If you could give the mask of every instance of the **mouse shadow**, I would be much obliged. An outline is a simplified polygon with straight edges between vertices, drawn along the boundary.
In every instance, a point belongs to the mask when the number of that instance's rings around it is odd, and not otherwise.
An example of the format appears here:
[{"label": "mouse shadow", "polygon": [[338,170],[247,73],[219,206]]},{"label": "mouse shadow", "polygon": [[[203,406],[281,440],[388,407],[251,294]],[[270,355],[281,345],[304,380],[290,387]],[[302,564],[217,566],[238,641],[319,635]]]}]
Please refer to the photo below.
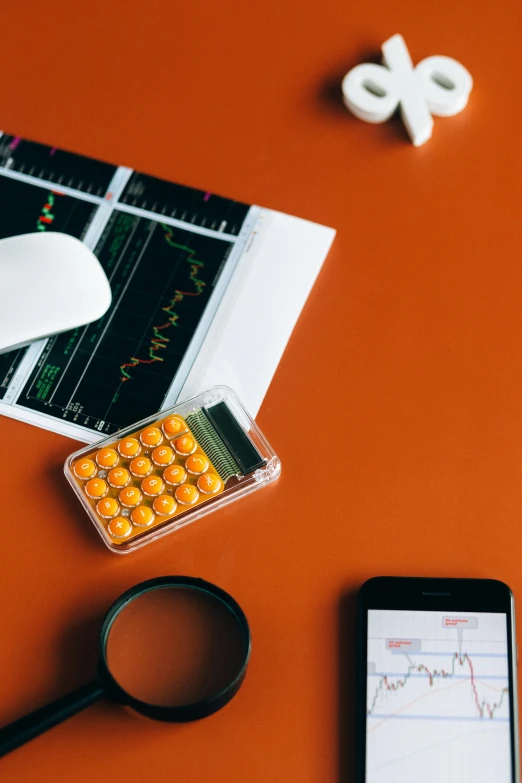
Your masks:
[{"label": "mouse shadow", "polygon": [[338,713],[339,783],[351,783],[355,781],[356,771],[356,623],[357,590],[344,592],[339,600],[338,611]]},{"label": "mouse shadow", "polygon": [[[325,75],[319,83],[316,96],[320,109],[338,117],[339,119],[343,118],[348,122],[362,123],[363,121],[353,115],[344,104],[342,89],[342,82],[345,75],[357,65],[364,63],[382,64],[382,51],[367,47],[362,49],[352,58],[343,62],[329,73]],[[392,141],[403,144],[409,142],[409,137],[400,116],[399,109],[384,123],[377,123],[385,128],[380,134]],[[373,123],[366,123],[367,125],[375,127]]]}]

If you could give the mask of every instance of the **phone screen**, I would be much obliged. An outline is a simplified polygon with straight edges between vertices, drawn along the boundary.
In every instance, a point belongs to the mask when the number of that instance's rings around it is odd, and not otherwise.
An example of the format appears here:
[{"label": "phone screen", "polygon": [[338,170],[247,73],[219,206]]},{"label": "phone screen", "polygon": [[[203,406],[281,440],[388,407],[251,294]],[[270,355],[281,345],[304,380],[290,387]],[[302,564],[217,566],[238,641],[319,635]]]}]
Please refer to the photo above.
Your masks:
[{"label": "phone screen", "polygon": [[410,611],[386,609],[368,609],[366,715],[366,783],[474,783],[479,780],[497,783],[511,783],[512,779],[508,637],[508,616],[504,613],[480,612]]}]

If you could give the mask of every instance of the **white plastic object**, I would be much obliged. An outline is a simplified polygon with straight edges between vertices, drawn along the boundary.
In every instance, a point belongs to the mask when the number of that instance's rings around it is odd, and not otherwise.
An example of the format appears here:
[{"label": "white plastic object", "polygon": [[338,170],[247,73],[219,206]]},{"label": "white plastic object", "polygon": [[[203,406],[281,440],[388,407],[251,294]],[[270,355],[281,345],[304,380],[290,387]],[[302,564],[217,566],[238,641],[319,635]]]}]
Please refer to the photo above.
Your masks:
[{"label": "white plastic object", "polygon": [[389,119],[400,104],[401,116],[413,144],[420,147],[432,136],[433,122],[432,116],[451,116],[465,109],[473,84],[472,77],[463,65],[451,58],[443,56],[434,56],[424,59],[414,68],[405,41],[399,33],[386,41],[382,47],[384,65],[366,63],[355,67],[343,78],[342,87],[344,103],[353,114],[366,122],[381,123]]},{"label": "white plastic object", "polygon": [[0,353],[25,345],[35,340],[84,325],[102,317],[109,307],[112,299],[110,286],[104,271],[95,255],[79,240],[69,235],[57,232],[38,232],[0,240],[0,289],[2,300],[0,311]]}]

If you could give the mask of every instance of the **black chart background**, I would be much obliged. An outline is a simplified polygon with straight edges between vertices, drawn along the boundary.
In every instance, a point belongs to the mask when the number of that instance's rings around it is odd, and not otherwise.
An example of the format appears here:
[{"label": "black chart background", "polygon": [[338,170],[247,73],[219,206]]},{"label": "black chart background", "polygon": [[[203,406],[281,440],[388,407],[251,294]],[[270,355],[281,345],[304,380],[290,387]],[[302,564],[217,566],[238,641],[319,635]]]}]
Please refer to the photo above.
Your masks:
[{"label": "black chart background", "polygon": [[136,172],[133,172],[119,200],[123,203],[210,229],[233,235],[238,235],[249,209],[248,205],[199,190],[190,188]]},{"label": "black chart background", "polygon": [[4,134],[0,139],[0,166],[15,171],[38,178],[50,181],[58,186],[70,187],[80,191],[101,197],[105,196],[111,181],[117,169],[114,165],[45,145],[25,140],[12,135]]}]

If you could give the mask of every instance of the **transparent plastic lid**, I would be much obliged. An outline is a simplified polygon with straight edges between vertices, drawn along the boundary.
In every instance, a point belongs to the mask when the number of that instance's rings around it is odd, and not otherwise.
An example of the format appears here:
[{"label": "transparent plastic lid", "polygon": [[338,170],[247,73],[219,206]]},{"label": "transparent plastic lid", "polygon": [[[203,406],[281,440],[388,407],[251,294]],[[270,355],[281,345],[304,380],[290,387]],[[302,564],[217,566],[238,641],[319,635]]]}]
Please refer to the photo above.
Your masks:
[{"label": "transparent plastic lid", "polygon": [[264,436],[231,389],[220,386],[141,421],[70,455],[64,465],[65,475],[105,543],[114,552],[125,553],[139,548],[275,480],[280,475],[281,463]]}]

